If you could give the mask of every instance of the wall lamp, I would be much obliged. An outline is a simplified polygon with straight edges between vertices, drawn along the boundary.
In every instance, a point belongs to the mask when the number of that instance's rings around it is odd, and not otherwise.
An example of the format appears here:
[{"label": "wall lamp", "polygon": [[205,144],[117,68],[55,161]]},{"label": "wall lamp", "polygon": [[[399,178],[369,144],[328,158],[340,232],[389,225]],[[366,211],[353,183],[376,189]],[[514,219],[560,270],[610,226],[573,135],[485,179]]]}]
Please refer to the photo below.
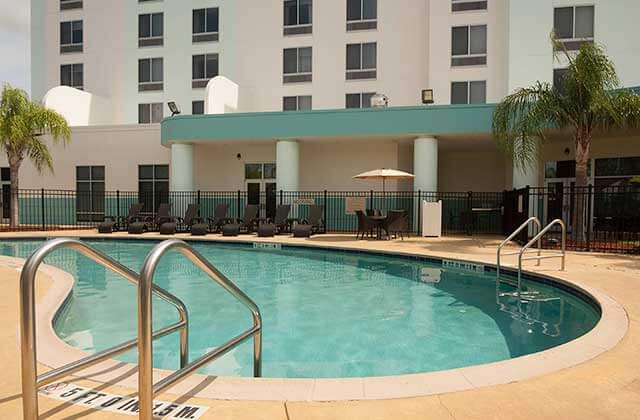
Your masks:
[{"label": "wall lamp", "polygon": [[421,95],[422,103],[425,104],[433,104],[434,102],[433,89],[424,89],[421,91]]},{"label": "wall lamp", "polygon": [[171,101],[167,103],[167,104],[172,114],[171,116],[173,117],[173,116],[181,114],[181,112],[179,108],[175,102],[173,101]]}]

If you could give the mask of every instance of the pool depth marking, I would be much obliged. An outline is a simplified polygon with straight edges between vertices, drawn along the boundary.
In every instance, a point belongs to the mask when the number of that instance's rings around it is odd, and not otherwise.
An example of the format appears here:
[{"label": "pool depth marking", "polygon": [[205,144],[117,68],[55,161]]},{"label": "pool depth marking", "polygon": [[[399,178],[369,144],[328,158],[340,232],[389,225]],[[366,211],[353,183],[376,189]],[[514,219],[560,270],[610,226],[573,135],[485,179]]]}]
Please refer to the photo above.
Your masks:
[{"label": "pool depth marking", "polygon": [[267,243],[269,242],[262,243],[258,243],[254,242],[253,245],[253,249],[264,249],[277,250],[281,250],[282,246],[281,244],[277,243]]},{"label": "pool depth marking", "polygon": [[484,265],[480,264],[471,263],[445,259],[442,259],[442,267],[445,268],[455,269],[465,271],[477,273],[484,273],[485,267]]},{"label": "pool depth marking", "polygon": [[[139,408],[138,398],[126,397],[93,390],[92,389],[65,382],[59,382],[47,385],[39,389],[39,394],[44,396],[76,405],[93,409],[131,416],[138,416]],[[154,401],[153,416],[165,419],[199,419],[208,409],[208,407],[196,405],[178,404],[160,401]]]}]

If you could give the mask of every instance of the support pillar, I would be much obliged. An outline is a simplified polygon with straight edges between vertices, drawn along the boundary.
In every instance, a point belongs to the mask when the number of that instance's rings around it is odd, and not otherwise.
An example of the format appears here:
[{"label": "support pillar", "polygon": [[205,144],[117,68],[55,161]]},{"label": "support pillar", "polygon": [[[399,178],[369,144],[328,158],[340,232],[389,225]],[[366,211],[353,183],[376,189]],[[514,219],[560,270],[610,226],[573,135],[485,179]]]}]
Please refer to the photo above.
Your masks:
[{"label": "support pillar", "polygon": [[414,139],[414,191],[431,192],[436,192],[438,189],[438,142],[437,138],[425,136]]},{"label": "support pillar", "polygon": [[191,144],[171,144],[170,187],[170,191],[195,191],[194,174],[194,146]]},{"label": "support pillar", "polygon": [[278,190],[291,191],[299,191],[299,143],[295,140],[278,140],[276,144],[276,186]]}]

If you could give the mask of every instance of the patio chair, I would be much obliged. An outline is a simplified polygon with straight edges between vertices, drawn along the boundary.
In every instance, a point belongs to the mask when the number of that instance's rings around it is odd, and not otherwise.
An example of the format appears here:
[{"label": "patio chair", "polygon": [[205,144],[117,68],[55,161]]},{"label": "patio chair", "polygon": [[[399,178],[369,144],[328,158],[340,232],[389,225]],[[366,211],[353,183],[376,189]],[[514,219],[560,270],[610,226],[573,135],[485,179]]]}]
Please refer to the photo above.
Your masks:
[{"label": "patio chair", "polygon": [[323,220],[324,206],[318,205],[311,205],[309,212],[309,217],[300,221],[296,226],[292,229],[294,237],[309,237],[313,234],[321,232],[320,231],[325,229]]},{"label": "patio chair", "polygon": [[291,205],[280,205],[277,206],[275,215],[273,220],[268,219],[264,222],[259,223],[258,230],[258,237],[272,237],[276,234],[278,234],[286,229],[288,224],[288,217],[291,209]]},{"label": "patio chair", "polygon": [[231,220],[227,216],[229,205],[225,203],[216,205],[213,218],[208,218],[209,226],[211,232],[220,232],[223,225]]},{"label": "patio chair", "polygon": [[143,204],[139,203],[135,203],[130,206],[129,211],[127,216],[120,216],[119,218],[115,216],[106,216],[103,222],[98,225],[98,233],[111,233],[115,230],[127,227],[129,223],[137,219],[142,208]]},{"label": "patio chair", "polygon": [[370,237],[373,235],[373,231],[376,226],[372,220],[361,210],[356,210],[355,213],[358,219],[358,223],[356,239],[364,239],[366,235]]},{"label": "patio chair", "polygon": [[150,230],[159,229],[159,226],[166,221],[171,221],[170,210],[170,205],[167,203],[161,203],[158,207],[155,217],[148,217],[143,220],[139,217],[128,225],[128,234],[141,234]]},{"label": "patio chair", "polygon": [[397,239],[398,233],[403,241],[404,238],[404,234],[408,229],[408,221],[407,214],[405,210],[389,210],[387,218],[382,222],[382,228],[386,233],[389,240],[393,234]]},{"label": "patio chair", "polygon": [[185,212],[185,218],[173,216],[169,217],[167,221],[161,224],[160,229],[160,234],[170,235],[175,234],[178,226],[182,227],[182,231],[186,232],[190,232],[195,235],[203,235],[207,233],[208,228],[208,224],[204,223],[202,218],[198,217],[199,205],[197,204],[189,204]]},{"label": "patio chair", "polygon": [[244,218],[239,218],[233,223],[227,223],[222,226],[222,232],[223,236],[236,236],[243,230],[248,233],[252,232],[255,227],[258,215],[259,207],[258,205],[252,205],[250,204],[245,207]]}]

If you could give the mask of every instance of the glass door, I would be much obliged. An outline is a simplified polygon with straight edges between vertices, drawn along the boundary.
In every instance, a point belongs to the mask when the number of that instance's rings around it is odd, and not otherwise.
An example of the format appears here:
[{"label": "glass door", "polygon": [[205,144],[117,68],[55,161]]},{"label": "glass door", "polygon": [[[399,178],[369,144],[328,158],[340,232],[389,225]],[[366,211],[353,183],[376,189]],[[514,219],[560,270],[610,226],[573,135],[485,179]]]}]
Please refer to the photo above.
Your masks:
[{"label": "glass door", "polygon": [[561,180],[555,180],[547,183],[548,194],[547,197],[546,216],[545,225],[555,219],[562,219],[566,224],[568,232],[572,226],[576,195],[575,192],[575,181],[572,179],[565,179]]}]

